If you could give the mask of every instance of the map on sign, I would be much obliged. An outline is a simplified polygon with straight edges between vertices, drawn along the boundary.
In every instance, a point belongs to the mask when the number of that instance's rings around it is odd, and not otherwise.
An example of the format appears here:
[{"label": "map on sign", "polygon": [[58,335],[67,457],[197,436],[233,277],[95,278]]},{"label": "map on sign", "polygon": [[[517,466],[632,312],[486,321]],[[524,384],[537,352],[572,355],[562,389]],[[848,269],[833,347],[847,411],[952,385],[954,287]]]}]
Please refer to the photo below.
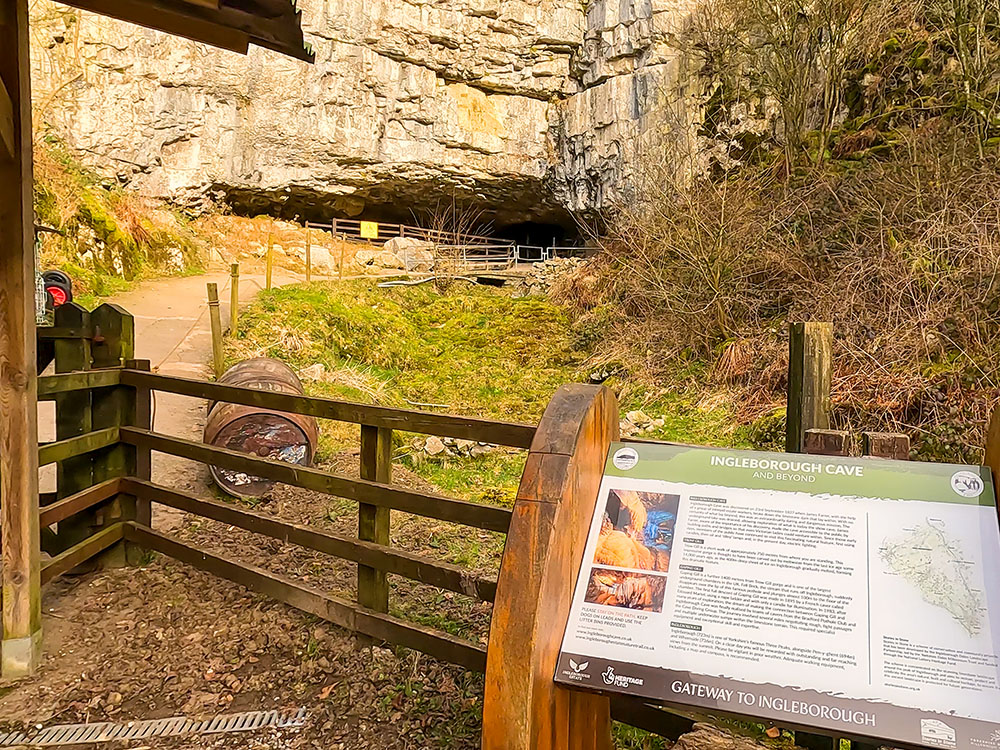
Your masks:
[{"label": "map on sign", "polygon": [[681,707],[700,716],[741,717],[891,743],[955,750],[1000,750],[1000,529],[991,472],[980,467],[718,450],[644,443],[613,444],[594,511],[554,680],[580,688],[628,694]]},{"label": "map on sign", "polygon": [[969,560],[963,552],[960,540],[950,536],[944,523],[929,519],[897,537],[886,541],[880,549],[880,555],[889,571],[899,575],[916,588],[927,603],[945,609],[963,626],[970,636],[978,635],[983,625],[983,595],[974,582],[983,578],[975,561]]}]

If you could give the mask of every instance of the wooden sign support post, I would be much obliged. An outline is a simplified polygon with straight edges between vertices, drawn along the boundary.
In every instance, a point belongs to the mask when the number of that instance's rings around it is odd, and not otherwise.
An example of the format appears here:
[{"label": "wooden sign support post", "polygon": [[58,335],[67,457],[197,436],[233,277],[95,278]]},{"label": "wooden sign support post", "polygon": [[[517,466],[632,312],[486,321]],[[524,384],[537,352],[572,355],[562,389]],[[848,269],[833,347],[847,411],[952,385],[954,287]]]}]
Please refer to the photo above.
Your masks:
[{"label": "wooden sign support post", "polygon": [[518,492],[500,572],[489,641],[483,719],[482,750],[611,750],[609,698],[601,695],[568,689],[553,682],[555,667],[610,443],[618,438],[618,404],[614,395],[607,387],[576,384],[561,387],[547,407],[534,438]]},{"label": "wooden sign support post", "polygon": [[0,6],[0,197],[0,550],[2,554],[2,618],[0,622],[0,674],[7,679],[31,674],[40,660],[41,646],[40,540],[38,482],[36,342],[35,323],[35,270],[33,246],[31,110],[27,0],[5,0]]},{"label": "wooden sign support post", "polygon": [[786,443],[786,452],[803,453],[806,431],[813,429],[825,430],[830,428],[833,327],[831,323],[817,322],[797,322],[789,325],[789,356]]}]

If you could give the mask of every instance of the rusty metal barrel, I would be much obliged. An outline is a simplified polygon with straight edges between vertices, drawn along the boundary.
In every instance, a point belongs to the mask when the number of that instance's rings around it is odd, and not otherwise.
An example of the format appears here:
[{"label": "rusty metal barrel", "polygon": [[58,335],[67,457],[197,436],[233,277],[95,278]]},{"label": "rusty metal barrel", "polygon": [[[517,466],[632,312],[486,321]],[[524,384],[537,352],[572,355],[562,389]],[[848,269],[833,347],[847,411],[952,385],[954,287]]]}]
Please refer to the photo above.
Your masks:
[{"label": "rusty metal barrel", "polygon": [[[308,466],[313,462],[318,436],[318,425],[314,418],[258,407],[219,402],[211,403],[203,440],[209,444],[260,457]],[[224,384],[297,395],[304,395],[303,386],[294,371],[285,363],[269,358],[254,358],[238,363],[225,372],[218,382]],[[226,492],[241,498],[261,497],[273,488],[274,481],[237,471],[210,465],[210,470],[215,481]]]}]

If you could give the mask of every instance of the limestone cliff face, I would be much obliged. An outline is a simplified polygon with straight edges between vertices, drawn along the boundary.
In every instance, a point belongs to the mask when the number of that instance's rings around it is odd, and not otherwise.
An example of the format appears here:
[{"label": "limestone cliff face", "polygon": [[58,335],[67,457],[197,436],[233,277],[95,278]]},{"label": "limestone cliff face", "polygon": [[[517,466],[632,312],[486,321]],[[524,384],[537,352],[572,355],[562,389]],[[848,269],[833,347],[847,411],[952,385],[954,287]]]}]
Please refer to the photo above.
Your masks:
[{"label": "limestone cliff face", "polygon": [[313,66],[255,48],[244,57],[41,0],[33,4],[33,79],[36,121],[52,127],[70,146],[123,181],[151,195],[189,202],[217,190],[248,208],[285,203],[287,212],[306,216],[370,214],[402,217],[456,201],[479,209],[500,224],[528,221],[567,223],[570,213],[602,208],[623,178],[622,158],[658,99],[656,93],[671,77],[676,56],[666,43],[668,31],[684,17],[683,0],[592,0],[586,8],[577,0],[299,0],[306,35],[317,55]]}]

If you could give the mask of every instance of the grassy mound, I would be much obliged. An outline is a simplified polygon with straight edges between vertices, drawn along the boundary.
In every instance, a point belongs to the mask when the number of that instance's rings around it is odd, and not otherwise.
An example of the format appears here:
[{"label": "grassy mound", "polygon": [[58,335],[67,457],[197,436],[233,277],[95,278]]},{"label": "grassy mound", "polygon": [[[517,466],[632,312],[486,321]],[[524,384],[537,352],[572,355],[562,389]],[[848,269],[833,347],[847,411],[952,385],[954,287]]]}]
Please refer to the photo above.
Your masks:
[{"label": "grassy mound", "polygon": [[[372,281],[296,285],[262,293],[241,316],[239,337],[227,343],[227,365],[255,356],[274,357],[314,376],[304,380],[310,394],[361,402],[445,412],[509,421],[537,422],[554,392],[564,383],[588,381],[595,371],[587,335],[571,324],[565,308],[543,299],[513,297],[499,291],[457,284],[443,293],[429,284],[411,287],[380,288]],[[639,408],[652,417],[663,417],[663,424],[643,434],[652,438],[723,445],[745,445],[747,436],[733,428],[730,411],[697,396],[698,372],[675,372],[668,389],[628,372],[601,372],[606,384],[619,394],[623,414]],[[411,436],[398,436],[396,455],[445,492],[472,499],[493,502],[511,502],[523,467],[524,452],[492,452],[476,459],[445,457],[429,459],[410,445]],[[321,458],[357,444],[356,426],[323,423],[320,444]]]}]

